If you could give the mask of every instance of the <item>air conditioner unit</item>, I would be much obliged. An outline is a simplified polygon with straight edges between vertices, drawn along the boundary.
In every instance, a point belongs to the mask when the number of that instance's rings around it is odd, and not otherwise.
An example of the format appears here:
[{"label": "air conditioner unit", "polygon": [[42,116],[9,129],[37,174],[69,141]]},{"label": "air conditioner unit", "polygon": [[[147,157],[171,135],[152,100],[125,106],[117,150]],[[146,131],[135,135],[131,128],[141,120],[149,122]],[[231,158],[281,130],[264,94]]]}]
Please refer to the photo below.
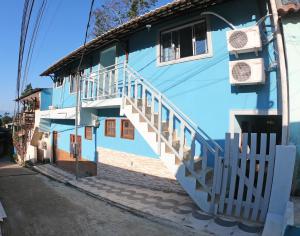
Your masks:
[{"label": "air conditioner unit", "polygon": [[259,28],[258,26],[253,26],[251,27],[229,31],[225,32],[227,33],[227,44],[229,53],[232,54],[236,55],[240,53],[244,53],[255,52],[257,55],[257,52],[262,50],[262,45]]},{"label": "air conditioner unit", "polygon": [[264,61],[261,57],[257,59],[239,60],[235,61],[231,61],[229,62],[230,72],[230,84],[235,85],[244,85],[261,84],[265,83]]}]

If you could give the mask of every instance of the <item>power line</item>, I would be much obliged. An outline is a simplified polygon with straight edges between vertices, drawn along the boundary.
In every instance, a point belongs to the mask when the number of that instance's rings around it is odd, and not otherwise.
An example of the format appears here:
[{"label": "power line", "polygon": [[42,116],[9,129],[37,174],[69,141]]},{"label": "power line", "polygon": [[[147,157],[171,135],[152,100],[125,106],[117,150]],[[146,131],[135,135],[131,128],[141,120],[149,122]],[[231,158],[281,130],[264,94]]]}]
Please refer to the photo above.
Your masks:
[{"label": "power line", "polygon": [[[16,97],[19,98],[20,96],[20,87],[21,75],[23,58],[24,50],[28,28],[32,11],[34,4],[34,0],[25,0],[23,8],[23,12],[21,24],[21,30],[19,46],[18,65],[17,73],[16,92]],[[19,109],[20,109],[19,105],[19,101],[16,102],[14,109],[14,117],[15,117],[17,111],[19,114]]]},{"label": "power line", "polygon": [[24,4],[23,16],[22,20],[21,33],[20,42],[19,53],[18,68],[17,87],[17,96],[19,99],[20,93],[20,86],[22,71],[22,67],[25,44],[26,44],[26,39],[28,31],[31,15],[35,0],[30,0],[32,1],[26,0]]},{"label": "power line", "polygon": [[43,16],[47,2],[47,0],[43,0],[43,1],[39,9],[36,19],[29,47],[27,54],[26,62],[25,66],[23,79],[21,89],[23,90],[25,85],[26,85],[28,79],[28,75],[31,63],[33,53],[37,37],[39,29]]}]

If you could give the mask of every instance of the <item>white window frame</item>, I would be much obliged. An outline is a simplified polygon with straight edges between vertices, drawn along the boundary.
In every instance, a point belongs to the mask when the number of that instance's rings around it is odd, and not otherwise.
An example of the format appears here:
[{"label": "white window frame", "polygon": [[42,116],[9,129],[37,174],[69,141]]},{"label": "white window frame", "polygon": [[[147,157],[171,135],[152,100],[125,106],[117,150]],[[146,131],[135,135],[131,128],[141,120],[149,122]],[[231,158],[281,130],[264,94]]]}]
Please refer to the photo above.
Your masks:
[{"label": "white window frame", "polygon": [[70,75],[69,78],[69,94],[76,94],[77,90],[76,85],[76,74],[74,78],[75,82],[74,81],[75,85],[74,84],[75,88],[75,91],[73,92],[71,92],[71,87],[72,75]]},{"label": "white window frame", "polygon": [[60,88],[60,87],[64,86],[66,78],[65,80],[65,76],[61,77],[63,78],[63,83],[62,84],[58,86],[57,84],[57,80],[54,84],[55,89],[56,88]]},{"label": "white window frame", "polygon": [[[173,27],[171,26],[160,29],[158,33],[157,40],[157,66],[163,66],[185,62],[195,60],[212,57],[213,56],[212,39],[210,23],[208,17],[205,17],[188,23],[182,24],[179,27],[178,25]],[[161,62],[161,35],[164,33],[172,32],[190,26],[196,25],[196,24],[204,22],[205,21],[206,22],[206,26],[207,32],[206,31],[207,37],[207,48],[208,52],[203,54],[186,57],[172,60],[165,62]],[[195,52],[194,43],[193,44],[193,53]],[[180,52],[180,47],[179,49],[179,54]],[[194,42],[194,37],[193,40]]]}]

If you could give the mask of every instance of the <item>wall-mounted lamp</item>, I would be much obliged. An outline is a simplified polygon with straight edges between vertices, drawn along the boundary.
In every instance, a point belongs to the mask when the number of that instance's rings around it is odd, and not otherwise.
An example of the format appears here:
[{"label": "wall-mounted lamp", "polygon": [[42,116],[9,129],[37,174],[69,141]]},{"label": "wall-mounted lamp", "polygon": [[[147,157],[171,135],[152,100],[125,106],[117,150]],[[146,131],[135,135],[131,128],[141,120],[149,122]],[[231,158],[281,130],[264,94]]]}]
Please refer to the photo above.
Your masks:
[{"label": "wall-mounted lamp", "polygon": [[95,128],[99,128],[100,124],[100,123],[99,119],[95,119],[94,121],[93,119],[93,125]]},{"label": "wall-mounted lamp", "polygon": [[152,24],[147,24],[146,27],[148,31],[149,32],[152,26],[150,25]]}]

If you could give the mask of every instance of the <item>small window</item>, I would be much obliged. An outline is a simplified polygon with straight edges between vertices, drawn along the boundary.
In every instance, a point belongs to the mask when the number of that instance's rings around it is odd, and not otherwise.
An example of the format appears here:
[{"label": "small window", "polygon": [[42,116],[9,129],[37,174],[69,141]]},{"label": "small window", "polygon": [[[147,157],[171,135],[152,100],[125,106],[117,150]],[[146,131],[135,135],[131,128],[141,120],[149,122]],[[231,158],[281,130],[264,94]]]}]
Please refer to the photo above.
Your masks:
[{"label": "small window", "polygon": [[55,81],[55,86],[58,87],[62,86],[64,81],[64,77],[57,77]]},{"label": "small window", "polygon": [[202,19],[202,21],[195,23],[176,28],[178,29],[161,32],[160,41],[160,62],[166,62],[173,61],[185,58],[208,54],[207,36],[207,32],[206,21]]},{"label": "small window", "polygon": [[105,122],[105,136],[114,137],[116,137],[116,123],[115,119],[107,119]]},{"label": "small window", "polygon": [[88,128],[88,126],[86,127],[85,128],[85,139],[90,140],[92,140],[93,133],[91,132],[93,132],[93,128],[89,126]]},{"label": "small window", "polygon": [[75,74],[72,74],[70,77],[70,93],[76,93],[77,88],[76,87],[76,78]]},{"label": "small window", "polygon": [[128,120],[121,120],[121,138],[130,139],[134,140],[134,127],[130,121]]}]

